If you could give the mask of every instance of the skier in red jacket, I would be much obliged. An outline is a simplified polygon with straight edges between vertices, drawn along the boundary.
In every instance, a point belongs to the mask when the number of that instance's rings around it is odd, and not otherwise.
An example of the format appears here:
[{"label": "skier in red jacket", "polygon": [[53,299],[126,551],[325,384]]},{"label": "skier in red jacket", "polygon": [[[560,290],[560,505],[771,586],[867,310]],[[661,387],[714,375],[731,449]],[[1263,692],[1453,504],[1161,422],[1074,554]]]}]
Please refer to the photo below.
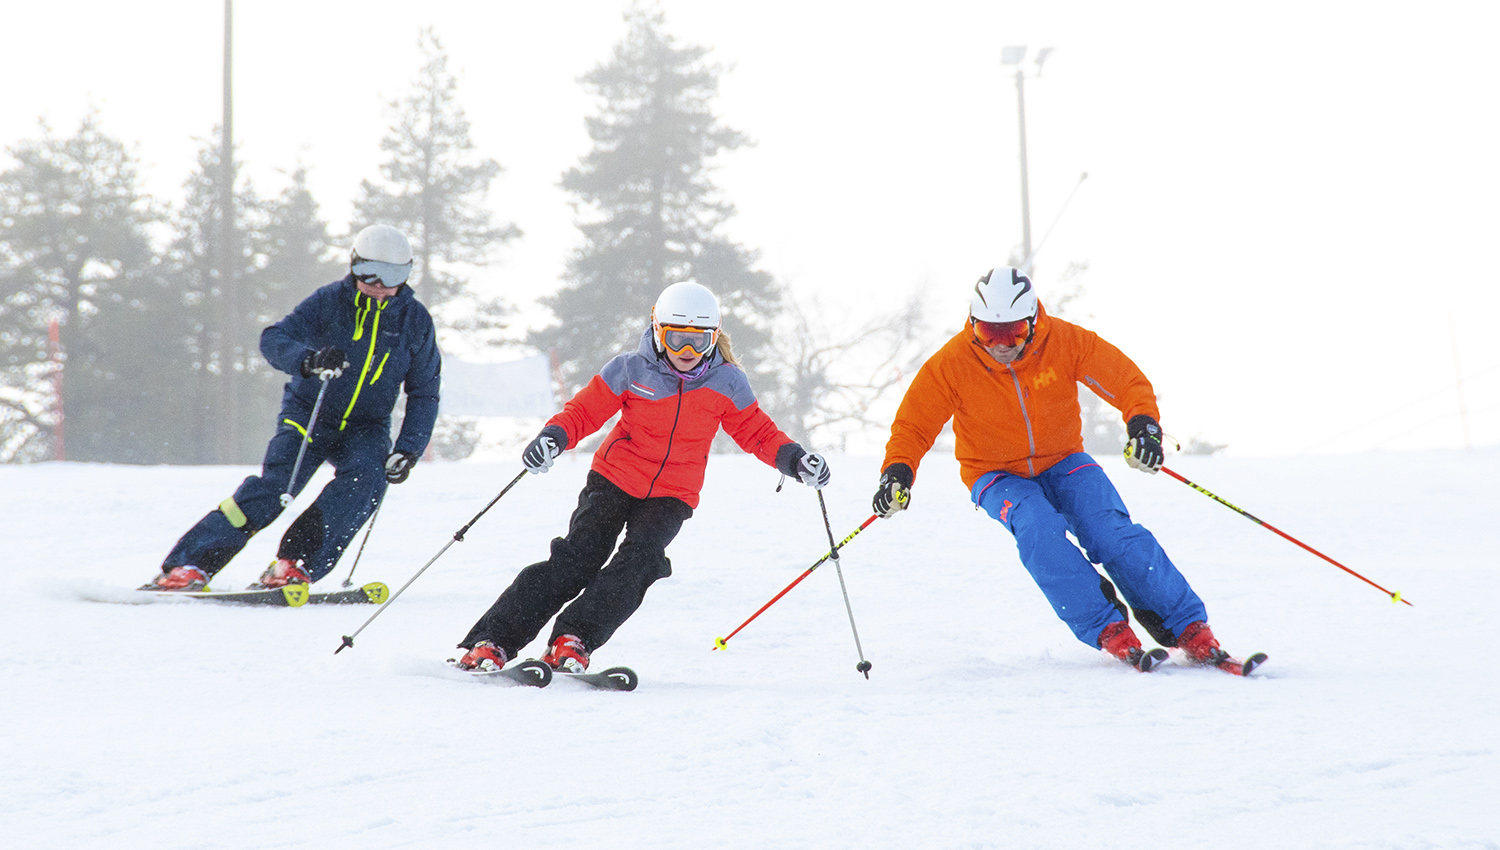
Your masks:
[{"label": "skier in red jacket", "polygon": [[721,426],[739,446],[789,476],[820,490],[831,479],[827,461],[788,438],[759,406],[744,371],[735,363],[715,296],[699,283],[682,282],[669,285],[659,296],[637,350],[616,356],[548,422],[523,453],[523,463],[532,474],[548,471],[556,457],[602,427],[617,412],[621,418],[597,450],[566,536],[553,539],[549,559],[523,569],[458,646],[467,650],[457,664],[464,669],[499,669],[535,638],[547,621],[557,615],[543,660],[555,669],[581,673],[590,657],[639,606],[649,585],[672,574],[665,550],[698,504],[711,442]]}]

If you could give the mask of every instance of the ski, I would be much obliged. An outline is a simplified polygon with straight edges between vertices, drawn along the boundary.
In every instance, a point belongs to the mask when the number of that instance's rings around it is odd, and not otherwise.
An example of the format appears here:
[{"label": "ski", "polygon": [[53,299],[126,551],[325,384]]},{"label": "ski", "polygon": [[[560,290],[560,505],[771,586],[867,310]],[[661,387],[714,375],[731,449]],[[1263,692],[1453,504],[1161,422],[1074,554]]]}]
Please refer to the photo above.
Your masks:
[{"label": "ski", "polygon": [[1180,662],[1190,666],[1210,668],[1216,668],[1232,675],[1243,677],[1248,677],[1266,661],[1268,657],[1265,653],[1256,653],[1243,660],[1231,656],[1221,649],[1214,649],[1212,659],[1200,662],[1192,660],[1184,655]]},{"label": "ski", "polygon": [[318,592],[310,593],[307,599],[307,604],[382,604],[389,596],[389,588],[381,582],[371,582],[359,587],[350,588],[329,592]]},{"label": "ski", "polygon": [[1256,653],[1243,660],[1232,658],[1225,653],[1224,657],[1214,662],[1214,666],[1233,675],[1244,677],[1248,676],[1267,660],[1268,656],[1264,653]]},{"label": "ski", "polygon": [[278,588],[249,589],[240,591],[197,590],[193,591],[165,591],[142,588],[140,592],[148,593],[155,597],[164,599],[181,598],[210,601],[228,604],[287,607],[300,607],[309,601],[308,586],[299,584],[293,584]]},{"label": "ski", "polygon": [[638,675],[629,667],[612,667],[598,672],[572,673],[564,671],[555,671],[553,675],[555,679],[576,681],[598,689],[620,691],[633,691],[638,685]]},{"label": "ski", "polygon": [[450,667],[464,674],[478,678],[505,681],[515,684],[536,687],[546,687],[553,678],[553,672],[549,666],[539,661],[527,660],[508,665],[498,670],[470,670],[457,667],[457,659],[450,658],[446,661]]},{"label": "ski", "polygon": [[1168,659],[1169,655],[1164,649],[1156,648],[1149,651],[1142,652],[1139,658],[1134,661],[1134,666],[1141,672],[1150,672],[1156,668],[1162,663]]}]

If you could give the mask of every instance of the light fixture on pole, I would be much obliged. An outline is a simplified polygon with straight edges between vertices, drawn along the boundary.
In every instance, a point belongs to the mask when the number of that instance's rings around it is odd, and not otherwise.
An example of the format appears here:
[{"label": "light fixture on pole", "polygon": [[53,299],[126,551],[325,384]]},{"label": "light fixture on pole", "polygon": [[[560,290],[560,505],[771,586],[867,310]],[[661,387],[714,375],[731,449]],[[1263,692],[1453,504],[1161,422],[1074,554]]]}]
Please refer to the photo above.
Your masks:
[{"label": "light fixture on pole", "polygon": [[[1003,66],[1014,67],[1017,93],[1019,138],[1023,238],[1021,256],[1017,263],[1029,263],[1032,256],[1032,245],[1029,209],[1029,177],[1027,159],[1024,90],[1024,82],[1026,75],[1025,61],[1028,51],[1027,46],[1007,46],[1002,48],[1001,61]],[[1038,50],[1032,60],[1033,76],[1039,76],[1043,65],[1054,48],[1046,47]]]}]

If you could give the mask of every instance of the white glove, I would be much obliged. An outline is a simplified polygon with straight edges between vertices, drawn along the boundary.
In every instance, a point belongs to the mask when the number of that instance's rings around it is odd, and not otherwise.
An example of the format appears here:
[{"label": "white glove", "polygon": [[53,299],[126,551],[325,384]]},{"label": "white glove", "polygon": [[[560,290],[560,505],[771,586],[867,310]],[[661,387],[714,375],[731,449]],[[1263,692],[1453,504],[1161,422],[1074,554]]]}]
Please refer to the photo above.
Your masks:
[{"label": "white glove", "polygon": [[806,453],[798,460],[797,471],[798,477],[803,483],[819,491],[828,484],[831,478],[831,473],[825,458],[817,453]]},{"label": "white glove", "polygon": [[552,436],[543,434],[538,436],[528,445],[523,454],[523,464],[528,472],[535,474],[543,473],[549,470],[557,457],[561,454],[562,448]]}]

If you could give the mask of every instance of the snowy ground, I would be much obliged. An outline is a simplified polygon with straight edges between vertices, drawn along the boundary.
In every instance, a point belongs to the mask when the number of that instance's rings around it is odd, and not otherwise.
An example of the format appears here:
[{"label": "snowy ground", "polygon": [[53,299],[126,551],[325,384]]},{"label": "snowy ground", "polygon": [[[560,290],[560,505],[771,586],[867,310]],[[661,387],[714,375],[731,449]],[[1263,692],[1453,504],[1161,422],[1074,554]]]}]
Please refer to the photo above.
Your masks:
[{"label": "snowy ground", "polygon": [[[541,690],[450,679],[441,661],[517,569],[543,556],[572,508],[587,461],[566,459],[548,475],[524,480],[337,658],[333,651],[373,608],[240,609],[200,603],[104,604],[83,597],[146,581],[178,534],[231,491],[247,469],[51,465],[0,468],[0,515],[11,587],[0,602],[0,843],[9,848],[514,847],[1104,848],[1500,848],[1500,681],[1494,661],[1499,450],[1287,459],[1173,459],[1181,473],[1414,601],[1396,606],[1378,592],[1165,476],[1147,477],[1105,460],[1137,518],[1155,532],[1207,602],[1216,633],[1232,652],[1266,651],[1272,660],[1251,680],[1176,665],[1142,676],[1073,641],[1018,564],[1009,535],[969,505],[950,458],[929,457],[907,515],[874,524],[844,550],[844,570],[872,678],[861,677],[834,569],[823,567],[717,653],[709,648],[828,549],[815,497],[745,456],[713,457],[703,504],[670,550],[675,570],[595,661],[634,666],[643,682],[634,694],[595,692],[564,682]],[[520,469],[514,464],[424,464],[390,496],[355,578],[403,584]],[[827,500],[840,538],[866,519],[877,459],[835,456]],[[219,587],[236,587],[259,575],[290,513],[220,575]],[[350,557],[325,584],[344,579]]]}]

